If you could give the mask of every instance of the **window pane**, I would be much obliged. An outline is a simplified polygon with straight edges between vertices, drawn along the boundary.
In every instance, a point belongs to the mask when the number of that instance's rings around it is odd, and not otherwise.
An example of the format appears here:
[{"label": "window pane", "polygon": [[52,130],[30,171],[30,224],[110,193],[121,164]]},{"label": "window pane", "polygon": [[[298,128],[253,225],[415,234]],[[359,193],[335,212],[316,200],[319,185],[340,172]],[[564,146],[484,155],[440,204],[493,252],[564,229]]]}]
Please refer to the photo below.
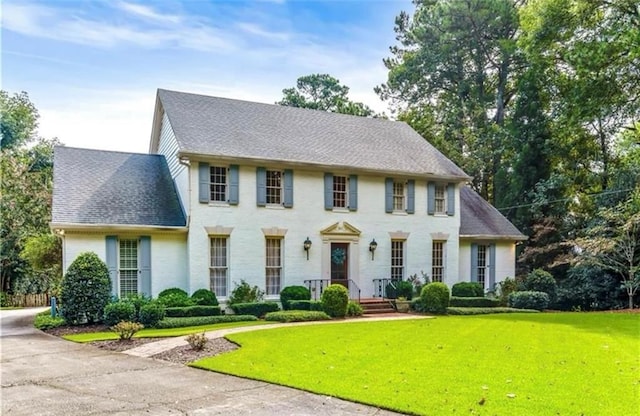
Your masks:
[{"label": "window pane", "polygon": [[214,237],[210,239],[210,288],[217,296],[226,297],[228,289],[227,246],[228,238],[224,237]]},{"label": "window pane", "polygon": [[405,200],[404,187],[404,183],[400,182],[394,182],[393,187],[393,211],[401,211],[405,210]]},{"label": "window pane", "polygon": [[266,204],[282,204],[282,172],[278,171],[266,170]]},{"label": "window pane", "polygon": [[478,281],[484,289],[485,285],[486,275],[487,264],[486,260],[487,246],[483,245],[478,245]]},{"label": "window pane", "polygon": [[402,241],[393,240],[391,247],[391,279],[395,279],[402,280],[404,276],[404,242]]},{"label": "window pane", "polygon": [[436,185],[435,190],[435,212],[438,213],[445,213],[446,211],[445,185]]},{"label": "window pane", "polygon": [[347,178],[344,176],[333,176],[333,195],[334,207],[343,208],[347,207]]},{"label": "window pane", "polygon": [[227,201],[226,192],[227,185],[226,181],[226,177],[227,169],[224,167],[210,167],[210,195],[211,201],[225,202]]},{"label": "window pane", "polygon": [[134,239],[119,240],[119,278],[120,296],[123,297],[132,294],[138,294],[138,241]]},{"label": "window pane", "polygon": [[432,255],[432,281],[437,282],[443,282],[444,272],[444,260],[443,262],[444,242],[433,242]]},{"label": "window pane", "polygon": [[266,268],[265,272],[266,280],[266,295],[276,295],[280,293],[282,269],[282,239],[276,238],[266,238]]}]

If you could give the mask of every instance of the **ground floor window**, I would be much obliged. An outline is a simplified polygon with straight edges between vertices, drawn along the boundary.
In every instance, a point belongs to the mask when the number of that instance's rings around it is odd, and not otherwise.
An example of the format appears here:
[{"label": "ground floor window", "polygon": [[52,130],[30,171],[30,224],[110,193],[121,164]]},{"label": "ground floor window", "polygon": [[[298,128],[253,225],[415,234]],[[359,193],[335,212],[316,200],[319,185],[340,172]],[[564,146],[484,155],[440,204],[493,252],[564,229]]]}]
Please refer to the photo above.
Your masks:
[{"label": "ground floor window", "polygon": [[432,282],[443,282],[444,276],[444,241],[434,241],[432,244]]},{"label": "ground floor window", "polygon": [[210,237],[210,288],[217,296],[222,297],[228,296],[228,237]]},{"label": "ground floor window", "polygon": [[484,245],[477,245],[477,281],[484,289],[487,275],[487,269],[488,265],[487,258],[488,251],[488,246]]},{"label": "ground floor window", "polygon": [[266,295],[278,295],[281,289],[282,275],[282,238],[266,238],[266,268],[265,272],[266,278]]},{"label": "ground floor window", "polygon": [[391,279],[403,280],[404,274],[404,265],[405,261],[404,256],[404,241],[398,240],[392,240],[391,245]]},{"label": "ground floor window", "polygon": [[135,239],[121,239],[119,242],[119,279],[120,297],[125,297],[128,295],[134,295],[138,293],[138,276],[139,272],[138,265],[138,241]]}]

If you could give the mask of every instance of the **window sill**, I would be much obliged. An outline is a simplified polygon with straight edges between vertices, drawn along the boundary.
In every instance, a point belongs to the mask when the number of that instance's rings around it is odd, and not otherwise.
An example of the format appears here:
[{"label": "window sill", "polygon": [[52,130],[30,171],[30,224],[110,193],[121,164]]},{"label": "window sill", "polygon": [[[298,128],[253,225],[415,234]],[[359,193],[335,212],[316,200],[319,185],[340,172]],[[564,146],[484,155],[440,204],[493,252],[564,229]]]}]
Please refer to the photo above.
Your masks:
[{"label": "window sill", "polygon": [[336,207],[335,206],[332,210],[332,212],[341,213],[347,213],[351,212],[348,208]]},{"label": "window sill", "polygon": [[405,216],[410,215],[405,211],[393,211],[392,214],[395,215]]},{"label": "window sill", "polygon": [[227,207],[231,206],[228,202],[214,201],[210,201],[208,205],[208,206],[213,207]]},{"label": "window sill", "polygon": [[286,208],[282,205],[271,204],[271,205],[268,204],[264,206],[264,208],[269,209],[282,210]]},{"label": "window sill", "polygon": [[445,212],[437,212],[433,214],[433,216],[438,217],[451,217]]}]

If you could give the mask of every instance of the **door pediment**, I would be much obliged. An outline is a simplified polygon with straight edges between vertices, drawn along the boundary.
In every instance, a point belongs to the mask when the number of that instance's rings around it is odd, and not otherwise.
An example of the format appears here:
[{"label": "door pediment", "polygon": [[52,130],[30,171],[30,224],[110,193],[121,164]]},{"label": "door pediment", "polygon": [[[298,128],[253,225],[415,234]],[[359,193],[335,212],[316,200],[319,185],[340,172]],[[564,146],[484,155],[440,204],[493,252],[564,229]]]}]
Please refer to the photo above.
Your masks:
[{"label": "door pediment", "polygon": [[360,237],[361,231],[347,222],[345,221],[339,221],[320,231],[320,234],[324,237]]}]

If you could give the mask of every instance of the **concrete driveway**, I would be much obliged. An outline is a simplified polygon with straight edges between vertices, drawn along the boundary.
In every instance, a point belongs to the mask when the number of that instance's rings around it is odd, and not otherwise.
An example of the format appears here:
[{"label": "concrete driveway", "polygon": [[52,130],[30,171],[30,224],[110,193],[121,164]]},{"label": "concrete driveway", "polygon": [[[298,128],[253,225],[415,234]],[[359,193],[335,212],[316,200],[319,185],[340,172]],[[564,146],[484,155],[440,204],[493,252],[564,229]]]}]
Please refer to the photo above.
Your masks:
[{"label": "concrete driveway", "polygon": [[89,345],[71,343],[33,329],[32,322],[36,309],[0,311],[1,390],[0,395],[2,415],[253,415],[366,415],[389,416],[398,414],[371,407],[270,384],[195,369],[163,361],[100,350]]}]

